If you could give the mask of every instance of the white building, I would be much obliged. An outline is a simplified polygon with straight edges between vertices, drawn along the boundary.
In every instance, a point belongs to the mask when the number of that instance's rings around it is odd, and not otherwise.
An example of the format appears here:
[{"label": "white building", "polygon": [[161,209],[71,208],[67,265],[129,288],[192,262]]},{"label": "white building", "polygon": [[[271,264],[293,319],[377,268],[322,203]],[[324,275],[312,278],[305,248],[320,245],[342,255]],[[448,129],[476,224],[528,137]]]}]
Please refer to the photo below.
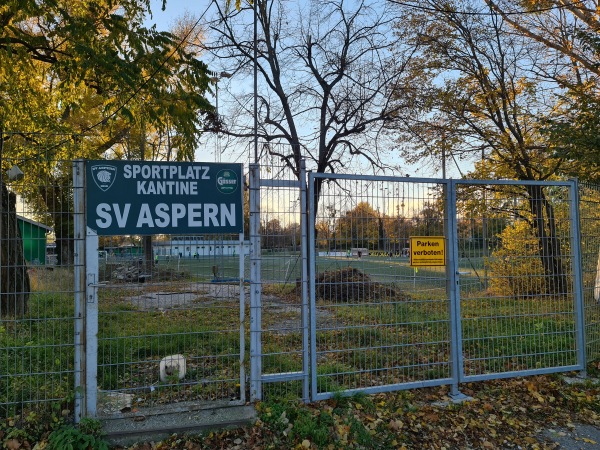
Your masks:
[{"label": "white building", "polygon": [[[180,257],[184,258],[220,256],[237,256],[241,253],[240,246],[240,242],[235,240],[205,240],[203,236],[177,236],[172,239],[164,241],[153,241],[153,247],[154,255],[158,255],[158,257]],[[250,245],[249,241],[244,241],[242,246],[244,255],[250,255]]]}]

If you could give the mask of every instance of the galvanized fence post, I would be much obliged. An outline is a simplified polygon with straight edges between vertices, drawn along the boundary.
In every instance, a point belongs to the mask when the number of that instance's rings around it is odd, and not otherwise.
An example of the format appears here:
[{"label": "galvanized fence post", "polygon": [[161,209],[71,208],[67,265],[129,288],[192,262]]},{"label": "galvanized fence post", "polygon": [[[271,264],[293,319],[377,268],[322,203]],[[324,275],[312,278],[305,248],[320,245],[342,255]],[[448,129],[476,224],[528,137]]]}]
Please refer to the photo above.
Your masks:
[{"label": "galvanized fence post", "polygon": [[74,357],[75,420],[77,424],[86,414],[85,377],[86,358],[85,339],[85,282],[86,278],[85,269],[85,239],[86,229],[84,217],[85,201],[84,189],[85,177],[85,166],[83,160],[73,160],[73,167],[74,224],[75,249],[74,254],[74,346],[75,350]]},{"label": "galvanized fence post", "polygon": [[577,340],[577,361],[583,377],[586,373],[586,352],[585,329],[584,304],[581,245],[580,210],[579,188],[577,179],[570,180],[572,233],[571,237],[572,241],[571,245],[572,249],[573,272],[574,280],[574,294],[576,318]]},{"label": "galvanized fence post", "polygon": [[74,192],[74,222],[75,252],[74,256],[75,312],[75,371],[74,375],[75,393],[75,419],[77,423],[84,417],[96,417],[97,388],[98,310],[97,293],[98,271],[98,235],[86,226],[85,201],[86,194],[85,161],[79,160],[73,162]]},{"label": "galvanized fence post", "polygon": [[98,366],[98,292],[99,270],[98,251],[99,241],[97,233],[93,230],[86,227],[85,253],[86,269],[86,281],[85,327],[86,374],[86,416],[92,418],[97,416]]},{"label": "galvanized fence post", "polygon": [[251,247],[250,252],[250,401],[258,401],[262,399],[262,361],[261,328],[262,319],[261,314],[261,253],[260,230],[260,164],[250,164],[250,190],[249,194],[250,210],[250,243]]},{"label": "galvanized fence post", "polygon": [[303,158],[300,162],[300,171],[299,175],[300,187],[301,227],[301,242],[302,264],[301,282],[302,286],[301,292],[302,298],[302,325],[303,359],[303,387],[302,392],[304,402],[309,402],[309,397],[310,367],[309,362],[310,354],[309,347],[310,343],[309,334],[309,319],[312,314],[309,314],[308,291],[308,265],[309,261],[308,254],[308,249],[312,241],[308,241],[307,228],[314,228],[314,223],[309,221],[307,210],[307,188],[305,160]]},{"label": "galvanized fence post", "polygon": [[245,281],[244,277],[245,273],[244,262],[245,264],[244,233],[239,233],[239,304],[239,317],[240,323],[239,327],[240,337],[240,354],[239,358],[240,364],[240,402],[245,404],[246,398],[246,393],[245,389],[246,383],[246,366],[245,341],[245,289],[244,287]]},{"label": "galvanized fence post", "polygon": [[458,249],[456,193],[456,182],[450,179],[446,185],[446,209],[447,213],[446,232],[448,253],[447,260],[447,292],[450,308],[450,326],[451,340],[450,344],[451,374],[452,381],[450,397],[454,400],[460,400],[466,398],[459,390],[459,382],[462,377],[464,365],[462,346],[461,320],[460,303],[460,291],[458,288],[459,282]]},{"label": "galvanized fence post", "polygon": [[316,302],[315,289],[316,285],[315,281],[316,277],[315,240],[315,228],[312,224],[314,224],[316,215],[314,197],[314,193],[315,173],[309,173],[307,194],[308,196],[308,222],[311,226],[308,227],[308,271],[309,283],[308,287],[310,314],[310,355],[310,378],[311,382],[310,389],[312,401],[316,401],[318,393],[317,384],[316,332]]}]

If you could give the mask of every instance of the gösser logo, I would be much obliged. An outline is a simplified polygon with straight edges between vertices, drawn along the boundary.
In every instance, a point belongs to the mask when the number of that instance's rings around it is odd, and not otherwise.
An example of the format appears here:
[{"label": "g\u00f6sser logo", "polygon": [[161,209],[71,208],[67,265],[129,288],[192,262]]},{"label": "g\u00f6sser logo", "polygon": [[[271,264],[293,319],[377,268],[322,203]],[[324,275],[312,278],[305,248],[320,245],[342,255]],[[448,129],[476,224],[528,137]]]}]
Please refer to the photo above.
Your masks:
[{"label": "g\u00f6sser logo", "polygon": [[95,183],[102,191],[106,192],[113,184],[115,179],[116,179],[117,169],[115,166],[105,165],[97,165],[91,167],[92,177]]},{"label": "g\u00f6sser logo", "polygon": [[226,169],[219,171],[216,178],[217,188],[221,193],[226,194],[230,194],[236,191],[238,186],[238,181],[236,173],[231,170]]}]

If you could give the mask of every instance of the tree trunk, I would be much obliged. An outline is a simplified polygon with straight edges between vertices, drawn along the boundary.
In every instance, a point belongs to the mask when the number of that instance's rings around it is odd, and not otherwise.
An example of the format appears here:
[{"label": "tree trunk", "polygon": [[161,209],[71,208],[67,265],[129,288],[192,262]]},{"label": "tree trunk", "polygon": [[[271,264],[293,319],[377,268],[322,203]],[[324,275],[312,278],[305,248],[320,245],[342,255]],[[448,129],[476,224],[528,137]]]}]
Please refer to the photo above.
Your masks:
[{"label": "tree trunk", "polygon": [[[152,270],[154,257],[153,256],[153,239],[152,235],[142,236],[143,262],[143,266],[144,270],[151,274]],[[146,156],[145,152],[146,148],[146,131],[145,122],[142,117],[141,129],[140,144],[140,158],[142,161],[146,160]]]},{"label": "tree trunk", "polygon": [[38,187],[40,195],[44,202],[47,211],[51,214],[54,227],[57,257],[57,264],[66,266],[74,264],[74,232],[73,228],[74,224],[72,210],[72,199],[69,194],[71,190],[70,179],[66,177],[48,178],[47,182]]},{"label": "tree trunk", "polygon": [[527,190],[529,197],[530,210],[533,218],[533,230],[538,240],[538,246],[540,257],[544,271],[546,289],[547,293],[560,295],[568,293],[568,281],[562,258],[561,242],[557,235],[556,228],[556,223],[553,206],[547,199],[541,186],[527,186]]},{"label": "tree trunk", "polygon": [[385,245],[385,237],[383,220],[380,214],[379,213],[378,220],[378,250],[388,251]]},{"label": "tree trunk", "polygon": [[1,315],[19,317],[24,315],[27,311],[30,289],[30,281],[23,250],[23,244],[16,213],[16,197],[13,193],[9,193],[4,183],[0,182],[0,195],[1,199],[0,212],[0,307]]},{"label": "tree trunk", "polygon": [[63,214],[57,213],[53,213],[54,222],[55,238],[57,258],[57,264],[61,266],[69,266],[74,264],[74,243],[73,232],[71,228],[72,216],[70,213]]}]

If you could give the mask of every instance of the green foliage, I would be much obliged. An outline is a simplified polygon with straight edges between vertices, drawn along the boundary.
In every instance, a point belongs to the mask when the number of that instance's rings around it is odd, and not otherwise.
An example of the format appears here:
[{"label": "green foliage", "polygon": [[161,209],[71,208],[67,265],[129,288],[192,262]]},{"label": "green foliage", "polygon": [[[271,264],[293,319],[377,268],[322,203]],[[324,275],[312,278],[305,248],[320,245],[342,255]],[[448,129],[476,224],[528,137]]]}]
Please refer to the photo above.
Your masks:
[{"label": "green foliage", "polygon": [[[1,96],[0,122],[6,127],[21,131],[47,129],[75,132],[85,131],[97,123],[122,117],[127,122],[139,122],[140,114],[145,114],[147,122],[163,129],[168,122],[182,138],[181,145],[195,144],[194,134],[200,133],[201,117],[196,113],[212,109],[203,95],[210,83],[207,67],[187,47],[187,41],[173,34],[145,28],[142,24],[145,17],[150,13],[149,1],[120,1],[117,13],[111,1],[82,2],[71,0],[28,2],[21,0],[9,0],[5,7],[13,13],[0,15],[0,86],[6,95]],[[115,131],[113,138],[122,135],[123,124],[118,125],[118,119],[110,128],[103,127],[103,132]],[[135,92],[145,104],[143,112],[136,108],[137,101],[124,108]],[[35,21],[39,26],[32,28],[28,25]]]},{"label": "green foliage", "polygon": [[[0,386],[0,404],[13,404],[1,410],[7,417],[21,412],[16,406],[21,398],[34,401],[49,398],[67,398],[73,387],[73,347],[71,343],[73,338],[72,305],[72,297],[66,293],[57,293],[54,287],[55,292],[33,293],[30,299],[30,317],[36,316],[36,320],[27,319],[19,322],[6,321],[0,329],[0,347],[4,349],[0,354],[0,371],[16,375],[7,378]],[[48,349],[53,347],[54,351],[49,353]]]},{"label": "green foliage", "polygon": [[295,438],[300,441],[307,439],[313,442],[319,446],[324,446],[330,441],[330,429],[334,423],[334,420],[330,412],[324,411],[318,414],[314,414],[313,411],[306,409],[301,409],[298,416],[294,422],[291,431],[290,436],[293,440]]},{"label": "green foliage", "polygon": [[144,20],[151,13],[149,0],[110,1],[48,0],[35,1],[7,0],[0,7],[0,127],[2,131],[3,171],[16,162],[26,174],[22,183],[13,184],[13,189],[25,199],[42,222],[52,226],[55,234],[59,264],[72,264],[74,256],[72,240],[73,233],[72,206],[72,168],[68,161],[77,158],[99,159],[107,156],[118,159],[145,159],[192,160],[199,141],[213,110],[205,95],[211,84],[208,68],[199,58],[197,42],[190,42],[190,36],[196,36],[192,25],[179,35],[144,27]]},{"label": "green foliage", "polygon": [[52,432],[48,438],[47,450],[109,450],[108,443],[99,436],[100,427],[99,423],[92,424],[90,419],[84,424],[78,428],[72,425],[66,425]]},{"label": "green foliage", "polygon": [[543,133],[548,136],[555,146],[554,151],[557,156],[570,160],[576,160],[568,174],[597,183],[600,179],[600,104],[593,93],[596,89],[591,90],[587,87],[579,87],[561,97],[559,112],[544,119]]},{"label": "green foliage", "polygon": [[297,404],[294,402],[287,402],[273,401],[271,402],[265,402],[257,404],[257,410],[261,421],[272,429],[282,432],[283,430],[287,429],[290,420],[295,420],[297,413]]},{"label": "green foliage", "polygon": [[69,411],[63,409],[64,403],[68,403],[70,399],[65,399],[65,401],[53,403],[49,408],[42,408],[23,411],[19,414],[13,415],[6,415],[6,418],[0,421],[0,434],[5,445],[10,442],[16,449],[18,444],[22,448],[30,448],[37,442],[43,441],[51,432],[61,427],[64,423],[64,413]]},{"label": "green foliage", "polygon": [[90,418],[82,418],[79,424],[79,428],[82,433],[95,436],[97,437],[101,437],[103,433],[102,424],[99,420]]}]

